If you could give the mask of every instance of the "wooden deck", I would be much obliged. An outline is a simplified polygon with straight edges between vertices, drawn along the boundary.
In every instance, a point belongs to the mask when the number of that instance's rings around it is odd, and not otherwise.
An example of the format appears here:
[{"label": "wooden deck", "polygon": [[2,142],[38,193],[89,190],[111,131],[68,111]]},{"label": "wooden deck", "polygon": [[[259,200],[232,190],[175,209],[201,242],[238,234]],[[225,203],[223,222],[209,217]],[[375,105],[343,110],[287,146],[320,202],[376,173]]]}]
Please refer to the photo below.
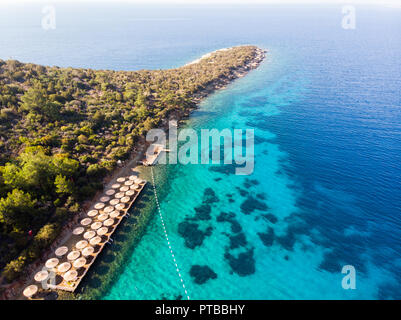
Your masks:
[{"label": "wooden deck", "polygon": [[[102,242],[95,246],[95,252],[91,255],[85,258],[87,259],[91,259],[86,265],[82,267],[77,269],[72,266],[70,270],[76,270],[78,273],[78,277],[73,281],[67,281],[62,278],[62,273],[55,271],[56,279],[61,277],[62,281],[58,284],[47,284],[49,289],[64,290],[64,291],[73,292],[77,289],[79,285],[98,256],[102,251],[107,243],[109,242],[111,237],[124,218],[127,216],[128,212],[131,208],[143,190],[147,183],[144,179],[139,185],[141,189],[137,189],[130,202],[126,204],[126,208],[122,209],[120,216],[114,219],[114,224],[109,227],[109,232],[106,234],[101,236]],[[68,247],[69,251],[68,252],[75,250],[75,243],[79,240],[83,240],[83,233],[80,235],[73,235],[71,232],[71,235],[64,245]],[[97,218],[99,215],[103,213],[103,210],[98,210],[99,214],[92,219],[92,223],[98,221]],[[63,258],[59,258],[60,262],[59,263],[67,262],[67,253]],[[92,230],[89,224],[88,226],[84,227],[86,231]],[[82,227],[82,225],[78,225],[75,227]],[[102,196],[106,196],[105,194]],[[73,263],[69,261],[71,264]]]},{"label": "wooden deck", "polygon": [[155,144],[155,150],[153,155],[147,155],[146,159],[142,162],[144,166],[151,166],[156,165],[159,159],[162,152],[169,152],[170,150],[165,148],[163,145],[161,145]]}]

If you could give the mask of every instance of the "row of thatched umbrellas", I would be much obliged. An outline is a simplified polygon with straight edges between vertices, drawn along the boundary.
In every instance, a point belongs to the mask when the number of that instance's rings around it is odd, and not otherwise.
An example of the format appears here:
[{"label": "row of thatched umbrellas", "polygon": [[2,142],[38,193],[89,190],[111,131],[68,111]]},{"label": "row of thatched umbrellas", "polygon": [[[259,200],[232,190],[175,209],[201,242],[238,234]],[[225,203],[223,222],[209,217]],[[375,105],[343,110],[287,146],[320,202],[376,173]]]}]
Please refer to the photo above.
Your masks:
[{"label": "row of thatched umbrellas", "polygon": [[[56,249],[54,253],[56,257],[48,259],[45,264],[46,269],[62,274],[63,279],[68,282],[75,281],[78,277],[78,273],[77,269],[84,267],[87,263],[87,258],[95,253],[95,246],[103,242],[101,237],[109,233],[109,228],[113,226],[118,220],[114,220],[121,216],[121,212],[130,201],[135,192],[140,190],[143,180],[131,175],[128,179],[121,177],[117,179],[117,183],[113,184],[110,189],[105,192],[106,196],[101,197],[99,202],[94,205],[94,208],[87,213],[88,217],[81,220],[80,225],[73,230],[72,234],[76,236],[83,235],[84,239],[75,243],[75,250],[69,251],[68,246],[62,246]],[[50,276],[49,270],[41,270],[35,274],[34,280],[40,282],[48,280]],[[29,298],[36,294],[38,290],[37,285],[29,285],[23,292],[24,296]],[[60,263],[62,258],[66,256],[67,261]]]}]

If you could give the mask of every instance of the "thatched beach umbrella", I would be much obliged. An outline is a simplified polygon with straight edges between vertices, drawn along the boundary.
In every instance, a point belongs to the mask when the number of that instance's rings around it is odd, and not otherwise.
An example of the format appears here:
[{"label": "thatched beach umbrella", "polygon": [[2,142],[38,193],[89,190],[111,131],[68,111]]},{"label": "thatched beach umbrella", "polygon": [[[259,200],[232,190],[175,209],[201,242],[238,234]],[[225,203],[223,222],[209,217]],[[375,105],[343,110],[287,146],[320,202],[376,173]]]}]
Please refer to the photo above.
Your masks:
[{"label": "thatched beach umbrella", "polygon": [[121,203],[119,205],[118,203],[115,207],[115,209],[120,211],[124,209],[125,207],[125,205]]},{"label": "thatched beach umbrella", "polygon": [[105,193],[107,196],[111,196],[115,194],[116,191],[114,189],[110,189],[105,192]]},{"label": "thatched beach umbrella", "polygon": [[68,247],[64,246],[60,247],[55,250],[55,254],[57,257],[61,257],[65,255],[68,251]]},{"label": "thatched beach umbrella", "polygon": [[103,210],[105,214],[106,212],[107,214],[113,211],[114,210],[113,206],[109,206],[107,207]]},{"label": "thatched beach umbrella", "polygon": [[40,270],[42,271],[37,272],[34,277],[35,281],[40,282],[45,280],[48,279],[49,275],[48,271],[44,270]]},{"label": "thatched beach umbrella", "polygon": [[136,177],[133,181],[135,181],[133,182],[137,184],[141,183],[142,180],[140,178]]},{"label": "thatched beach umbrella", "polygon": [[71,263],[67,262],[63,262],[65,263],[60,264],[57,269],[58,272],[63,273],[68,271],[71,267]]},{"label": "thatched beach umbrella", "polygon": [[116,181],[120,183],[124,182],[126,179],[127,178],[121,177],[116,180]]},{"label": "thatched beach umbrella", "polygon": [[79,235],[83,233],[85,229],[82,227],[78,227],[74,229],[73,232],[74,235]]},{"label": "thatched beach umbrella", "polygon": [[45,266],[50,269],[54,268],[58,265],[59,261],[59,259],[55,258],[51,258],[46,261]]},{"label": "thatched beach umbrella", "polygon": [[75,251],[71,251],[67,256],[67,259],[71,261],[75,260],[80,256],[80,252],[76,250]]},{"label": "thatched beach umbrella", "polygon": [[137,177],[138,176],[132,175],[129,177],[129,181],[130,180],[134,181]]},{"label": "thatched beach umbrella", "polygon": [[100,210],[104,208],[105,206],[105,204],[101,202],[97,203],[96,203],[94,207],[96,210]]},{"label": "thatched beach umbrella", "polygon": [[110,201],[110,205],[114,206],[118,204],[120,201],[119,199],[114,199]]},{"label": "thatched beach umbrella", "polygon": [[104,203],[107,203],[110,199],[110,197],[106,196],[104,196],[100,198],[100,201]]},{"label": "thatched beach umbrella", "polygon": [[112,226],[114,223],[114,219],[110,218],[111,219],[106,219],[108,220],[104,221],[103,225],[107,227]]},{"label": "thatched beach umbrella", "polygon": [[88,241],[84,240],[79,241],[78,243],[76,243],[75,247],[76,245],[76,248],[80,250],[84,248],[88,245]]},{"label": "thatched beach umbrella", "polygon": [[93,246],[94,246],[102,242],[102,241],[101,237],[97,236],[95,237],[90,240],[90,244]]},{"label": "thatched beach umbrella", "polygon": [[82,252],[82,255],[86,257],[87,256],[89,256],[93,254],[94,252],[94,248],[91,246],[86,247]]},{"label": "thatched beach umbrella", "polygon": [[126,186],[130,186],[134,184],[134,181],[130,180],[127,181],[123,184]]},{"label": "thatched beach umbrella", "polygon": [[104,220],[108,219],[109,215],[105,213],[98,216],[98,218],[99,221],[106,221]]},{"label": "thatched beach umbrella", "polygon": [[124,197],[125,195],[125,193],[124,192],[120,192],[116,194],[115,197],[116,199],[120,199]]},{"label": "thatched beach umbrella", "polygon": [[94,217],[100,212],[97,210],[91,210],[86,214],[90,217]]},{"label": "thatched beach umbrella", "polygon": [[129,190],[129,186],[124,186],[120,188],[120,192],[125,192]]},{"label": "thatched beach umbrella", "polygon": [[74,268],[78,268],[76,269],[83,267],[85,265],[86,265],[87,262],[85,258],[82,257],[80,258],[75,261],[74,262],[73,264]]},{"label": "thatched beach umbrella", "polygon": [[119,184],[114,184],[110,187],[113,189],[118,189],[122,186]]},{"label": "thatched beach umbrella", "polygon": [[92,221],[92,219],[90,218],[85,218],[81,220],[81,225],[85,226],[89,225]]},{"label": "thatched beach umbrella", "polygon": [[131,199],[129,198],[131,197],[126,196],[121,199],[121,203],[129,203]]},{"label": "thatched beach umbrella", "polygon": [[126,196],[130,196],[130,197],[134,195],[136,192],[134,190],[130,190],[125,193]]},{"label": "thatched beach umbrella", "polygon": [[108,233],[108,229],[107,227],[103,227],[97,230],[97,235],[102,236]]},{"label": "thatched beach umbrella", "polygon": [[79,273],[75,270],[71,270],[67,272],[66,272],[63,277],[65,281],[73,281],[77,278],[78,274]]},{"label": "thatched beach umbrella", "polygon": [[112,214],[111,212],[109,216],[112,218],[118,218],[116,217],[120,216],[121,213],[120,212],[116,210],[117,211],[113,211]]},{"label": "thatched beach umbrella", "polygon": [[98,221],[99,222],[95,222],[91,225],[91,229],[93,230],[96,230],[100,228],[102,225],[102,223]]},{"label": "thatched beach umbrella", "polygon": [[84,239],[89,239],[93,238],[96,234],[96,232],[89,230],[91,231],[87,231],[84,235],[84,237],[83,235]]},{"label": "thatched beach umbrella", "polygon": [[38,292],[38,287],[35,285],[29,285],[31,286],[26,287],[23,292],[23,295],[28,298],[30,298]]}]

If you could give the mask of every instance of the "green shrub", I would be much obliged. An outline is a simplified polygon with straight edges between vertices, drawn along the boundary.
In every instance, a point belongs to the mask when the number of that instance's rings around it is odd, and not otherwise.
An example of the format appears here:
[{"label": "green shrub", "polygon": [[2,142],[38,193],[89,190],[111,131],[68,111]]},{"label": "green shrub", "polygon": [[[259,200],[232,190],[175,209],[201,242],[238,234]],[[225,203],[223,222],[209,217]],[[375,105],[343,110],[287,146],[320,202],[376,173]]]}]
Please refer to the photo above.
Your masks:
[{"label": "green shrub", "polygon": [[80,135],[79,135],[77,139],[79,144],[86,144],[88,143],[88,139],[87,136],[86,136],[82,134]]},{"label": "green shrub", "polygon": [[86,172],[89,177],[101,178],[105,176],[107,173],[107,168],[99,164],[93,164],[88,167]]},{"label": "green shrub", "polygon": [[115,160],[125,160],[129,158],[129,148],[125,147],[117,147],[113,149],[111,154],[111,158]]},{"label": "green shrub", "polygon": [[47,224],[43,226],[35,236],[34,238],[34,242],[38,247],[38,248],[42,249],[50,245],[54,240],[59,233],[60,229],[59,225],[54,224],[56,223],[50,223],[52,224]]},{"label": "green shrub", "polygon": [[20,276],[22,273],[26,263],[26,258],[24,257],[19,257],[19,258],[12,261],[7,264],[4,269],[2,273],[2,275],[6,278],[8,282],[11,282]]}]

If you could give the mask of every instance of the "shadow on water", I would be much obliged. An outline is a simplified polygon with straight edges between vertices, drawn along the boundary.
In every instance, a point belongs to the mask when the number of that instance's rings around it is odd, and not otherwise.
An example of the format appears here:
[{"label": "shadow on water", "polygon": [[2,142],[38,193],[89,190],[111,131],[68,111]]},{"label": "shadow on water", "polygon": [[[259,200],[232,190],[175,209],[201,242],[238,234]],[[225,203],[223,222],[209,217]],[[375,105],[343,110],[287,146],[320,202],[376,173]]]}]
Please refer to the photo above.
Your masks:
[{"label": "shadow on water", "polygon": [[129,212],[129,216],[123,220],[113,235],[113,244],[107,244],[99,255],[79,287],[76,293],[80,293],[82,299],[99,299],[106,295],[109,289],[120,274],[124,272],[126,259],[133,254],[136,246],[140,240],[146,229],[149,220],[152,219],[155,208],[155,202],[151,199],[152,192],[150,183],[149,182]]}]

